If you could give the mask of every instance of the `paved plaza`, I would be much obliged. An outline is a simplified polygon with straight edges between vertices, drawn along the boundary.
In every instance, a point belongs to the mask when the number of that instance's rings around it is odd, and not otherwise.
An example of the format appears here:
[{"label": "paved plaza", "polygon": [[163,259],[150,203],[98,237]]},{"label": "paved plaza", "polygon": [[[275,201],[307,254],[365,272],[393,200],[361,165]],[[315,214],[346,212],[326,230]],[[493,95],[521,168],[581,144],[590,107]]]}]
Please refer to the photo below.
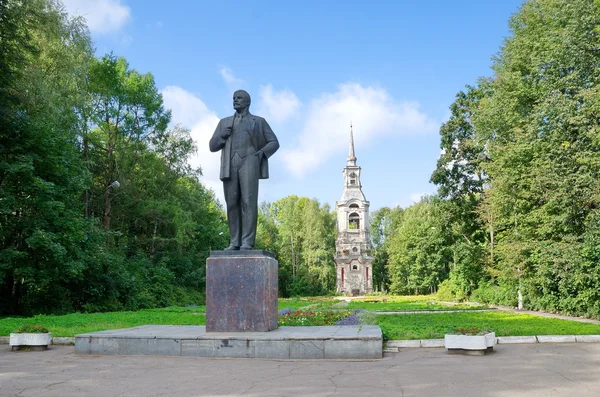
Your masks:
[{"label": "paved plaza", "polygon": [[600,396],[600,344],[567,343],[562,344],[541,344],[497,345],[494,353],[487,356],[448,355],[444,348],[407,348],[398,353],[386,354],[382,360],[363,361],[232,359],[185,357],[76,355],[72,346],[52,346],[50,350],[41,352],[11,352],[8,345],[0,345],[0,397],[55,396],[117,396],[121,397],[146,396],[192,397],[197,396],[457,396],[465,397],[472,396],[578,396]]}]

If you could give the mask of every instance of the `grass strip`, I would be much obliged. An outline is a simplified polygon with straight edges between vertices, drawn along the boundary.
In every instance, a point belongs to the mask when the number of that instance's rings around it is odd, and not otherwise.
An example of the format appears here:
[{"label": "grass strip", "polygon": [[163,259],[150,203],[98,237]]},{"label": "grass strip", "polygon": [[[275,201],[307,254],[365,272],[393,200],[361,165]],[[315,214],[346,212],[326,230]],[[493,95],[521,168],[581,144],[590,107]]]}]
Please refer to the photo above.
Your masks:
[{"label": "grass strip", "polygon": [[467,328],[476,327],[482,330],[494,331],[497,336],[522,336],[545,335],[581,335],[600,334],[600,325],[559,319],[542,317],[525,314],[520,314],[508,311],[498,311],[494,312],[469,312],[391,315],[378,315],[374,322],[382,328],[383,335],[385,340],[431,339],[443,338],[445,333],[450,333],[459,328]]},{"label": "grass strip", "polygon": [[466,304],[449,305],[441,303],[424,301],[407,301],[377,302],[351,301],[346,308],[350,309],[361,309],[375,311],[416,311],[455,310],[468,310],[485,309],[489,307],[480,305],[464,305]]},{"label": "grass strip", "polygon": [[[147,309],[134,312],[130,311],[120,312],[94,313],[75,313],[64,315],[38,315],[31,317],[10,317],[0,318],[0,336],[7,336],[22,326],[28,324],[40,324],[46,327],[56,337],[71,337],[77,334],[115,329],[127,328],[144,325],[205,325],[205,306],[195,306],[193,307],[173,307],[153,309]],[[316,307],[324,302],[319,300],[280,300],[279,308],[291,307],[294,311],[302,307],[311,306],[309,318],[324,319],[334,316],[336,321],[346,314],[313,313]],[[285,325],[309,325],[310,321],[305,324],[301,321],[286,321]]]},{"label": "grass strip", "polygon": [[152,309],[133,312],[82,313],[74,313],[60,316],[50,315],[39,315],[32,317],[9,317],[0,319],[0,335],[7,336],[21,326],[25,324],[40,324],[46,327],[54,336],[63,337],[71,337],[77,334],[145,325],[205,325],[205,315],[199,312],[172,310],[167,309]]}]

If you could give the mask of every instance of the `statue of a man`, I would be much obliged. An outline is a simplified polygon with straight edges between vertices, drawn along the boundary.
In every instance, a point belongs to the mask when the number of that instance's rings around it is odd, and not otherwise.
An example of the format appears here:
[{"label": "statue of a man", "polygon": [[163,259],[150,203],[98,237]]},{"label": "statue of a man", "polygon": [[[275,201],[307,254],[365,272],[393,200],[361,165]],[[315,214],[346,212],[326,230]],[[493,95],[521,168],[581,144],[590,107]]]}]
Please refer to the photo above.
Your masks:
[{"label": "statue of a man", "polygon": [[223,182],[230,236],[230,246],[225,250],[249,250],[253,248],[255,243],[258,211],[258,195],[259,179],[267,179],[269,175],[268,170],[268,158],[278,150],[279,142],[265,119],[248,113],[251,100],[250,96],[246,91],[238,90],[233,95],[233,106],[236,112],[233,116],[221,119],[210,141],[210,151],[215,152],[221,150],[221,159],[220,178]]}]

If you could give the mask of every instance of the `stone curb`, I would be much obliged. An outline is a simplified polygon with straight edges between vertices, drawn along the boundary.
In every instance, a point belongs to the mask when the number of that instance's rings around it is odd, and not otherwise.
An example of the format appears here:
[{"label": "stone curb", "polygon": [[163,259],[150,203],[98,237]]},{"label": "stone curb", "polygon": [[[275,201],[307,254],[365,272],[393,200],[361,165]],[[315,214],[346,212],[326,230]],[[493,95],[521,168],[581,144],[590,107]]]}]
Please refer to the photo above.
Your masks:
[{"label": "stone curb", "polygon": [[73,337],[54,337],[52,341],[52,344],[55,345],[74,345],[75,343],[75,338]]},{"label": "stone curb", "polygon": [[[600,343],[600,335],[541,335],[539,336],[514,336],[496,337],[496,344],[514,344],[537,343]],[[384,343],[384,352],[399,352],[401,348],[436,347],[444,347],[444,339],[425,339],[423,340],[389,340]]]},{"label": "stone curb", "polygon": [[419,341],[422,343],[420,343],[421,347],[444,347],[444,339],[427,339]]},{"label": "stone curb", "polygon": [[[600,335],[543,335],[538,336],[514,336],[496,337],[497,344],[513,344],[536,343],[600,343]],[[444,339],[425,339],[423,340],[389,340],[384,343],[384,352],[398,352],[400,348],[437,347],[444,347]],[[52,337],[52,345],[74,345],[74,337]],[[10,336],[0,336],[0,345],[9,344]]]},{"label": "stone curb", "polygon": [[386,343],[386,347],[389,348],[394,348],[413,347],[421,347],[421,341],[419,340],[391,340]]},{"label": "stone curb", "polygon": [[538,340],[536,336],[507,336],[505,337],[497,337],[497,343],[500,344],[515,344],[534,343],[538,343]]},{"label": "stone curb", "polygon": [[576,338],[576,342],[583,343],[600,343],[600,335],[576,335],[575,338]]},{"label": "stone curb", "polygon": [[[74,342],[75,338],[73,337],[53,337],[52,340],[52,344],[55,345],[74,345]],[[0,336],[0,345],[4,345],[2,344],[8,345],[10,342],[10,337],[8,336]]]},{"label": "stone curb", "polygon": [[561,336],[555,335],[540,335],[542,336],[537,336],[537,339],[539,343],[575,343],[576,339],[575,335],[559,335]]}]

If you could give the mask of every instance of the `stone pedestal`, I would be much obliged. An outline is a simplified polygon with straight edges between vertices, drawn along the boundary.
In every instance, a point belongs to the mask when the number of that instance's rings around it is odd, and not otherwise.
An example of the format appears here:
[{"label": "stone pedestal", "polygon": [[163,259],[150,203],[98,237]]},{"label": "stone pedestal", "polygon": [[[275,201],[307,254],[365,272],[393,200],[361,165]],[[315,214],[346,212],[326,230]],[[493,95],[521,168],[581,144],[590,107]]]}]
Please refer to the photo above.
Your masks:
[{"label": "stone pedestal", "polygon": [[125,329],[104,331],[75,335],[75,350],[76,354],[111,355],[151,355],[246,358],[289,359],[343,359],[358,360],[382,358],[382,333],[380,327],[371,325],[341,326],[284,326],[268,332],[206,332],[205,326],[189,326],[148,325]]},{"label": "stone pedestal", "polygon": [[273,254],[262,250],[211,251],[211,256],[207,259],[206,272],[206,332],[260,332],[269,331],[277,328],[278,316],[278,263],[275,259]]}]

